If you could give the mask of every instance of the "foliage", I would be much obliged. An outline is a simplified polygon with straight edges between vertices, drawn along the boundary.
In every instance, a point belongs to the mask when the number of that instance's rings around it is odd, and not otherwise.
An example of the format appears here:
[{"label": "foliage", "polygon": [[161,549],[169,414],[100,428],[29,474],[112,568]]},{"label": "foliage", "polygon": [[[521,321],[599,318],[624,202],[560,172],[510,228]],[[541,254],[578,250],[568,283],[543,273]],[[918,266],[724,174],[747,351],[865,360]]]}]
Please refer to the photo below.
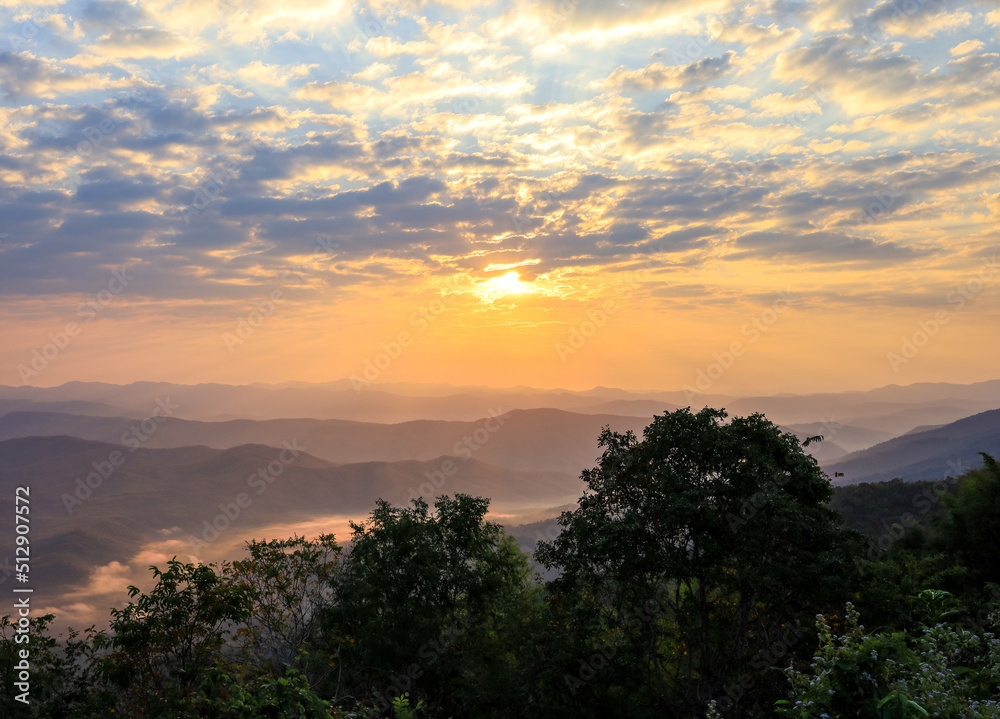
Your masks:
[{"label": "foliage", "polygon": [[[880,539],[884,537],[894,540],[899,536],[901,531],[925,520],[928,516],[943,514],[944,508],[941,499],[944,494],[954,494],[957,490],[957,482],[952,479],[936,481],[929,480],[908,482],[898,478],[886,482],[854,484],[834,487],[829,506],[839,513],[847,526]],[[889,547],[882,546],[883,551]]]},{"label": "foliage", "polygon": [[[16,641],[17,617],[0,616],[0,715],[14,717],[32,717],[40,719],[75,719],[93,714],[107,704],[108,697],[99,695],[93,688],[95,680],[92,670],[89,636],[81,639],[77,632],[70,630],[66,639],[61,642],[50,634],[50,626],[55,617],[51,614],[28,618],[28,642]],[[18,651],[29,647],[30,681],[29,705],[18,701],[15,697],[23,692],[14,685],[20,671],[18,665],[22,658]]]},{"label": "foliage", "polygon": [[324,719],[340,715],[311,688],[306,677],[290,666],[282,676],[262,675],[249,680],[237,680],[228,674],[220,667],[216,666],[210,670],[200,690],[196,705],[199,717],[211,717],[215,719],[283,719],[290,716],[299,719]]},{"label": "foliage", "polygon": [[451,707],[453,711],[489,702],[484,693],[498,676],[487,668],[506,652],[505,637],[511,618],[528,591],[529,561],[498,525],[484,520],[489,500],[459,494],[454,498],[440,497],[433,513],[422,499],[413,500],[411,508],[400,508],[379,500],[367,523],[353,524],[352,546],[337,603],[328,614],[328,631],[346,638],[341,655],[344,665],[355,668],[343,677],[349,695],[385,708],[405,690],[437,707]]},{"label": "foliage", "polygon": [[407,695],[402,695],[393,699],[392,706],[394,719],[416,719],[419,713],[424,707],[424,703],[420,700],[415,706],[411,707],[409,699]]},{"label": "foliage", "polygon": [[231,583],[248,587],[254,598],[244,622],[236,633],[236,651],[234,658],[239,662],[269,673],[281,673],[282,667],[289,665],[304,673],[311,686],[333,684],[336,693],[335,669],[339,670],[339,640],[321,635],[319,617],[335,599],[341,569],[341,550],[333,535],[324,534],[311,541],[297,536],[286,540],[252,541],[247,543],[248,558],[232,563],[225,579]]},{"label": "foliage", "polygon": [[981,453],[985,466],[966,474],[956,496],[946,496],[943,500],[947,511],[943,520],[935,524],[931,536],[931,545],[954,556],[958,562],[969,570],[965,585],[977,586],[987,582],[1000,583],[1000,564],[997,560],[1000,555],[1000,464],[988,454]]},{"label": "foliage", "polygon": [[[564,533],[535,553],[554,579],[543,583],[509,535],[486,518],[489,500],[461,494],[399,508],[379,500],[367,521],[353,525],[352,549],[344,554],[332,535],[248,542],[246,559],[213,567],[170,561],[147,593],[129,586],[129,604],[112,612],[108,631],[51,637],[52,615],[31,618],[31,705],[14,700],[19,645],[11,618],[0,619],[0,712],[4,715],[54,719],[188,719],[440,717],[697,717],[733,719],[774,716],[776,700],[792,691],[778,713],[802,719],[845,717],[999,717],[1000,643],[994,635],[1000,603],[999,563],[1000,467],[987,455],[985,466],[947,484],[888,484],[832,491],[827,480],[796,440],[759,415],[727,421],[725,412],[708,409],[694,414],[684,409],[655,418],[642,437],[603,431],[601,463],[582,474],[587,487],[577,509],[561,517]],[[870,534],[866,539],[842,526],[836,506]],[[860,626],[858,608],[871,629]]]},{"label": "foliage", "polygon": [[[583,631],[601,637],[594,647],[605,646],[613,681],[623,681],[647,711],[686,714],[702,711],[708,698],[723,696],[765,648],[783,636],[792,625],[843,592],[856,535],[840,526],[838,516],[826,506],[832,490],[813,459],[803,452],[798,440],[757,414],[725,423],[726,412],[706,408],[694,415],[687,409],[655,417],[639,442],[634,435],[603,431],[599,443],[605,450],[598,467],[582,474],[589,488],[574,511],[562,514],[563,533],[553,542],[541,544],[536,555],[544,565],[563,569],[557,590],[576,596]],[[745,697],[730,699],[737,716],[747,709]]]},{"label": "foliage", "polygon": [[[992,632],[974,631],[941,622],[922,627],[913,637],[904,632],[866,634],[854,606],[848,602],[839,632],[834,632],[833,619],[823,615],[816,617],[820,638],[819,648],[808,669],[789,668],[787,672],[792,684],[791,700],[779,702],[779,714],[802,719],[848,717],[873,717],[889,719],[908,717],[1000,717],[1000,702],[995,699],[1000,688],[1000,641]],[[940,598],[948,593],[935,593]]]},{"label": "foliage", "polygon": [[235,625],[248,617],[255,593],[245,585],[228,583],[209,566],[185,564],[175,559],[170,560],[166,571],[150,567],[158,582],[147,595],[134,586],[128,587],[129,596],[136,600],[119,609],[111,609],[110,635],[102,632],[95,639],[95,648],[109,651],[98,660],[97,669],[103,679],[118,690],[115,707],[118,714],[127,716],[136,711],[169,715],[191,705],[219,651],[233,633]]}]

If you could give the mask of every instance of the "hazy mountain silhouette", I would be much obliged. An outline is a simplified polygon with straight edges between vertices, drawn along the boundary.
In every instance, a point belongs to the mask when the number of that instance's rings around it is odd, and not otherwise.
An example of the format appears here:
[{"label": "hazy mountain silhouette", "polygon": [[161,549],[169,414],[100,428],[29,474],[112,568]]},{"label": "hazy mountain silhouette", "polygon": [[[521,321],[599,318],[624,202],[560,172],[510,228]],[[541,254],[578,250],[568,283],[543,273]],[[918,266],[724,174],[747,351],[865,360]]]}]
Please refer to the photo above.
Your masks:
[{"label": "hazy mountain silhouette", "polygon": [[[292,456],[288,450],[254,444],[219,450],[201,446],[160,449],[141,448],[134,451],[119,445],[60,436],[11,439],[0,443],[0,530],[12,535],[14,487],[31,487],[32,577],[49,592],[58,593],[84,581],[90,569],[116,561],[126,563],[142,544],[166,537],[197,536],[221,510],[219,505],[231,505],[244,493],[251,501],[232,522],[234,535],[250,536],[254,527],[320,516],[345,515],[365,518],[379,496],[400,505],[414,496],[461,492],[492,497],[494,508],[559,506],[577,500],[583,486],[577,475],[554,472],[522,472],[493,466],[474,458],[436,457],[428,461],[371,462],[335,465],[304,452],[282,464]],[[96,488],[90,489],[83,484],[88,474]],[[99,469],[108,474],[98,480]]]},{"label": "hazy mountain silhouette", "polygon": [[636,392],[600,387],[585,391],[548,390],[520,387],[506,389],[387,383],[362,387],[359,393],[348,380],[316,384],[293,382],[276,385],[257,384],[237,386],[211,383],[190,385],[156,382],[138,382],[126,385],[75,381],[54,388],[0,386],[0,401],[22,400],[40,402],[85,401],[122,408],[125,416],[148,416],[158,399],[169,398],[179,406],[177,417],[204,420],[297,418],[338,419],[384,423],[411,421],[420,419],[470,421],[485,416],[491,408],[503,410],[552,408],[581,413],[648,417],[678,407],[725,407],[731,414],[744,415],[759,411],[781,425],[830,421],[900,434],[922,424],[939,424],[1000,406],[1000,380],[972,384],[922,383],[903,387],[892,385],[868,391],[736,398],[730,396],[682,392]]},{"label": "hazy mountain silhouette", "polygon": [[147,413],[133,413],[121,407],[117,407],[103,403],[78,400],[52,401],[35,401],[24,399],[0,399],[0,415],[16,411],[31,411],[76,414],[95,416],[118,417],[144,417]]},{"label": "hazy mountain silhouette", "polygon": [[[906,480],[937,479],[961,474],[964,470],[981,464],[980,451],[1000,458],[1000,410],[990,410],[940,427],[904,435],[852,454],[838,461],[825,464],[824,468],[836,484],[885,481],[898,477]],[[834,472],[842,472],[844,477],[834,477]]]},{"label": "hazy mountain silhouette", "polygon": [[674,411],[681,406],[660,400],[638,399],[629,399],[625,400],[615,400],[593,405],[584,406],[576,409],[575,412],[590,414],[607,414],[651,418],[652,416]]},{"label": "hazy mountain silhouette", "polygon": [[151,448],[180,447],[199,444],[218,449],[253,443],[277,447],[294,436],[314,456],[340,463],[371,461],[429,460],[442,455],[471,456],[486,463],[519,470],[561,471],[577,476],[583,468],[592,467],[600,455],[596,440],[605,424],[617,431],[631,430],[639,434],[652,418],[578,414],[552,409],[514,410],[498,419],[482,418],[472,422],[424,420],[392,424],[363,423],[344,420],[290,419],[208,422],[168,418],[163,421],[149,420],[144,424],[131,419],[34,412],[12,412],[0,418],[0,440],[20,437],[65,435],[106,442],[139,444]]},{"label": "hazy mountain silhouette", "polygon": [[855,451],[864,449],[894,437],[893,433],[838,423],[827,423],[816,422],[789,425],[785,428],[802,438],[820,435],[824,437],[823,442],[816,444],[810,444],[809,449],[816,447],[826,447],[828,451],[821,456],[815,453],[812,454],[820,461],[828,461]]},{"label": "hazy mountain silhouette", "polygon": [[548,391],[517,388],[513,391],[477,388],[472,392],[453,387],[451,394],[440,395],[442,388],[433,385],[425,391],[431,394],[416,394],[418,385],[405,387],[407,394],[397,394],[372,386],[358,393],[348,381],[314,385],[299,383],[280,385],[253,385],[235,386],[219,384],[184,385],[155,382],[139,382],[126,385],[74,382],[50,388],[0,386],[0,398],[51,402],[73,400],[98,402],[126,408],[126,415],[148,416],[157,401],[168,397],[179,406],[177,416],[202,420],[299,418],[338,419],[384,423],[392,423],[425,419],[469,421],[488,415],[490,409],[519,409],[552,408],[574,411],[617,396],[622,391],[576,393],[562,390]]}]

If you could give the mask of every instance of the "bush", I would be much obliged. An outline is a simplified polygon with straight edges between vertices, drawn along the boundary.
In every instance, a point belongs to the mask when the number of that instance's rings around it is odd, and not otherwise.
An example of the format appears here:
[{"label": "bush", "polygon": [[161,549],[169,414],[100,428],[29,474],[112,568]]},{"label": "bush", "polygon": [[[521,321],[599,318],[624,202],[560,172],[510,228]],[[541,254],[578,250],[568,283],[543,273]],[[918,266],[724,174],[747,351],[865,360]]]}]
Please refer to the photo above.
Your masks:
[{"label": "bush", "polygon": [[[905,632],[866,634],[853,605],[848,603],[842,621],[821,615],[816,618],[820,637],[819,648],[808,669],[789,667],[786,671],[792,685],[790,699],[778,703],[777,713],[799,719],[832,719],[840,717],[864,717],[893,718],[934,716],[954,718],[1000,717],[1000,703],[994,698],[1000,690],[1000,642],[992,632],[980,632],[940,622],[924,627],[912,637]],[[936,593],[940,599],[947,593]]]}]

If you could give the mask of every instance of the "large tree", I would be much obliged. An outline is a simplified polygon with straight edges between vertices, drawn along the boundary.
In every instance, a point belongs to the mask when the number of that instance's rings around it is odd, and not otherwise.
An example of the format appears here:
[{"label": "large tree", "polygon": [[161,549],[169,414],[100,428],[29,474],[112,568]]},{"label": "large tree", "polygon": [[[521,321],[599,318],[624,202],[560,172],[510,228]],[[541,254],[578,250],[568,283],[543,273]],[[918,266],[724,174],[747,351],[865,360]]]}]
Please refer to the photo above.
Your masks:
[{"label": "large tree", "polygon": [[1000,582],[1000,465],[990,454],[980,453],[984,461],[984,467],[969,472],[964,476],[957,495],[943,497],[946,515],[939,529],[939,543],[957,553],[964,565],[970,568],[979,582]]},{"label": "large tree", "polygon": [[97,647],[108,652],[98,661],[98,672],[109,685],[118,689],[114,710],[120,716],[175,716],[196,702],[210,671],[217,663],[220,650],[235,632],[235,627],[247,618],[254,596],[251,587],[227,583],[223,575],[204,565],[185,564],[175,558],[170,560],[166,571],[150,566],[157,583],[148,594],[133,585],[127,589],[132,600],[123,609],[111,609],[110,634],[101,632],[94,641]]},{"label": "large tree", "polygon": [[281,674],[287,665],[303,673],[312,686],[329,690],[335,696],[338,692],[338,678],[341,671],[338,637],[323,636],[320,618],[334,600],[342,567],[341,550],[333,534],[324,534],[312,540],[298,536],[283,540],[253,540],[246,543],[248,557],[233,563],[225,578],[230,585],[250,587],[254,599],[243,624],[237,634],[235,659],[270,674]]},{"label": "large tree", "polygon": [[499,525],[485,520],[489,500],[460,494],[436,499],[433,512],[423,499],[412,500],[412,507],[395,507],[380,499],[366,522],[353,525],[352,545],[340,583],[339,601],[328,610],[328,634],[342,638],[341,660],[347,668],[343,688],[356,701],[366,701],[385,711],[391,698],[405,692],[450,715],[488,716],[491,705],[506,702],[517,671],[511,630],[518,625],[520,607],[531,599],[529,559]]},{"label": "large tree", "polygon": [[856,534],[842,527],[838,515],[826,506],[832,492],[829,482],[793,435],[784,432],[759,414],[726,422],[726,412],[707,408],[695,414],[686,408],[657,417],[645,430],[643,439],[605,429],[599,440],[604,452],[598,466],[582,473],[587,489],[576,510],[562,514],[563,533],[551,543],[542,543],[535,555],[543,565],[563,572],[552,586],[554,601],[574,605],[566,628],[589,634],[590,650],[564,677],[569,692],[582,704],[649,715],[696,716],[711,698],[727,709],[726,716],[746,715],[750,686],[758,703],[779,696],[784,678],[769,666],[783,663],[812,622],[816,611],[844,597],[845,577],[854,571],[850,553]]}]

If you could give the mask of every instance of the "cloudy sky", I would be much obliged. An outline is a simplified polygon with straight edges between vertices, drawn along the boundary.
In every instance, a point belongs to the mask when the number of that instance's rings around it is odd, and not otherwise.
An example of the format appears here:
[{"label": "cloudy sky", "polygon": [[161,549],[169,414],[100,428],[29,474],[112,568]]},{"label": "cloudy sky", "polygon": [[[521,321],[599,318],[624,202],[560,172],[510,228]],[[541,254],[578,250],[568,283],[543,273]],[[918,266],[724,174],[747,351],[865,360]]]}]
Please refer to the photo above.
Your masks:
[{"label": "cloudy sky", "polygon": [[775,0],[756,2],[517,0],[495,3],[218,0],[42,0],[26,4],[0,0],[0,286],[2,297],[0,384],[56,385],[69,380],[219,382],[325,381],[367,374],[371,380],[582,388],[598,385],[675,390],[685,385],[731,393],[857,389],[922,381],[970,382],[996,377],[995,338],[1000,316],[998,114],[1000,110],[1000,13],[996,3],[929,0]]}]

